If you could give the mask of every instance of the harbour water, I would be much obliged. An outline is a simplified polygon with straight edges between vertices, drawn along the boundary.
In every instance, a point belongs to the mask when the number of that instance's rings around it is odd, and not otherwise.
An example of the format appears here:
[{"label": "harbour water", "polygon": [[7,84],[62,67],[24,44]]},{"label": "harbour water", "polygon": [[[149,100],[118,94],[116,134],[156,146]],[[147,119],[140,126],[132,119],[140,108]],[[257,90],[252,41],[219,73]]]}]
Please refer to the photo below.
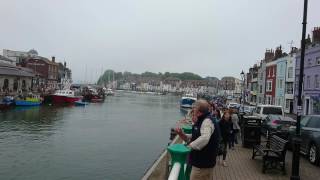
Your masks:
[{"label": "harbour water", "polygon": [[66,106],[62,107],[50,106],[45,106],[29,108],[17,108],[4,112],[0,112],[0,179],[21,180],[31,179],[36,180],[60,180],[64,179],[73,180],[99,180],[103,179],[118,180],[131,180],[140,179],[145,171],[165,148],[169,140],[170,127],[174,126],[176,121],[183,116],[178,107],[178,97],[172,96],[160,96],[125,93],[118,93],[113,97],[108,97],[103,104],[91,104],[85,107]]}]

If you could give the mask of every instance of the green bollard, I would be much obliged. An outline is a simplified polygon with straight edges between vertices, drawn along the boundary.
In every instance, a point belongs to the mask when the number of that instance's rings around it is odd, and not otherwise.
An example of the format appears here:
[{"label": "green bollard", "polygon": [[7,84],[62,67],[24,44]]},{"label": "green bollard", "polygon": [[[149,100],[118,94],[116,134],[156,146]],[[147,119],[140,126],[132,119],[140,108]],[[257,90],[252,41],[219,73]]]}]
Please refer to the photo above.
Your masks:
[{"label": "green bollard", "polygon": [[183,124],[182,129],[185,134],[191,134],[192,132],[192,126],[190,125],[184,125]]},{"label": "green bollard", "polygon": [[181,167],[179,174],[179,176],[178,180],[187,180],[186,175],[186,173],[184,171],[184,166],[186,162],[187,155],[190,153],[191,149],[187,147],[183,144],[174,144],[172,145],[171,145],[167,148],[171,156],[171,165],[173,166],[176,162],[180,163]]}]

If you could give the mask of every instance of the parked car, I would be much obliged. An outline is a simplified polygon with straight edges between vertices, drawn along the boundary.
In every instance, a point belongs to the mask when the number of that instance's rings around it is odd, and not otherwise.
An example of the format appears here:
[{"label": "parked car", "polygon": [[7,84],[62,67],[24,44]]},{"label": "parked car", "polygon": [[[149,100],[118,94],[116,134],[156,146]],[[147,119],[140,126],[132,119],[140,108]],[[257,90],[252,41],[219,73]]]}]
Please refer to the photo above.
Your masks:
[{"label": "parked car", "polygon": [[281,115],[277,115],[269,114],[262,123],[262,127],[261,129],[262,133],[266,135],[267,136],[271,134],[275,134],[285,139],[288,139],[289,134],[289,130],[290,126],[295,126],[296,122],[295,120],[289,117],[285,117]]},{"label": "parked car", "polygon": [[[301,120],[301,147],[300,152],[305,155],[307,155],[309,162],[313,164],[319,165],[320,163],[320,115],[307,115],[309,116],[304,116]],[[289,131],[290,135],[289,136],[289,141],[291,145],[292,143],[292,138],[294,137],[296,128],[294,127],[296,126],[291,126]]]},{"label": "parked car", "polygon": [[227,107],[228,109],[233,108],[234,108],[238,109],[240,106],[240,104],[233,102],[229,102],[231,103],[228,103]]},{"label": "parked car", "polygon": [[243,108],[242,104],[239,108],[239,112],[240,114],[243,113],[246,115],[253,115],[254,111],[255,113],[256,107],[254,106],[244,106]]},{"label": "parked car", "polygon": [[266,105],[258,105],[255,112],[252,114],[258,116],[262,118],[262,121],[264,121],[266,117],[270,114],[284,116],[284,115],[283,107],[282,106]]}]

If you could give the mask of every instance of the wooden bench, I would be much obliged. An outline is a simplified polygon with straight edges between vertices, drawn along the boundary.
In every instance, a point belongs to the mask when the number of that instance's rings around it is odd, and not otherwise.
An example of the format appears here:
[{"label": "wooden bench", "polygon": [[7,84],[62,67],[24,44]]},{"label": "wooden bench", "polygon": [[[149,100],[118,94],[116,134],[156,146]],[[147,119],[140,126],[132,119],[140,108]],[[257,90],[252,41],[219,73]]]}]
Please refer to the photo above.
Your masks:
[{"label": "wooden bench", "polygon": [[289,142],[275,135],[272,135],[269,139],[265,145],[255,145],[253,146],[253,150],[252,159],[253,159],[257,156],[262,156],[263,158],[263,164],[262,171],[264,174],[266,170],[271,169],[278,169],[279,166],[283,174],[286,174],[285,165],[285,160],[288,143]]}]

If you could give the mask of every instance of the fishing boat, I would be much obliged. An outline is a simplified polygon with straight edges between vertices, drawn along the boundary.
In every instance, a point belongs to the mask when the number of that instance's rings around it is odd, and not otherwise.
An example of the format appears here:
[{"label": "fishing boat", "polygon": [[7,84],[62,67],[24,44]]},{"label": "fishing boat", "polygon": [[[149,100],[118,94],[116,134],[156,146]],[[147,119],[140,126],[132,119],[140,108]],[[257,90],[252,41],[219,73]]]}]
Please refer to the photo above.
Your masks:
[{"label": "fishing boat", "polygon": [[39,95],[28,95],[30,96],[23,99],[19,99],[15,100],[15,105],[18,106],[38,106],[40,105],[42,101]]},{"label": "fishing boat", "polygon": [[77,100],[79,101],[75,101],[74,104],[77,106],[85,106],[90,104],[87,102],[83,102],[85,101]]},{"label": "fishing boat", "polygon": [[52,96],[52,102],[56,104],[67,103],[75,103],[73,102],[78,101],[82,99],[82,96],[75,96],[75,92],[73,90],[67,89],[65,90],[59,90],[55,92]]},{"label": "fishing boat", "polygon": [[0,103],[0,110],[4,110],[8,109],[14,105],[14,98],[11,96],[5,96]]},{"label": "fishing boat", "polygon": [[108,88],[105,93],[107,96],[114,96],[114,93],[112,89]]},{"label": "fishing boat", "polygon": [[103,102],[104,100],[101,96],[97,95],[92,95],[90,102],[95,103]]},{"label": "fishing boat", "polygon": [[187,94],[181,98],[180,103],[180,107],[183,108],[192,108],[193,103],[198,99],[194,97],[193,94]]}]

